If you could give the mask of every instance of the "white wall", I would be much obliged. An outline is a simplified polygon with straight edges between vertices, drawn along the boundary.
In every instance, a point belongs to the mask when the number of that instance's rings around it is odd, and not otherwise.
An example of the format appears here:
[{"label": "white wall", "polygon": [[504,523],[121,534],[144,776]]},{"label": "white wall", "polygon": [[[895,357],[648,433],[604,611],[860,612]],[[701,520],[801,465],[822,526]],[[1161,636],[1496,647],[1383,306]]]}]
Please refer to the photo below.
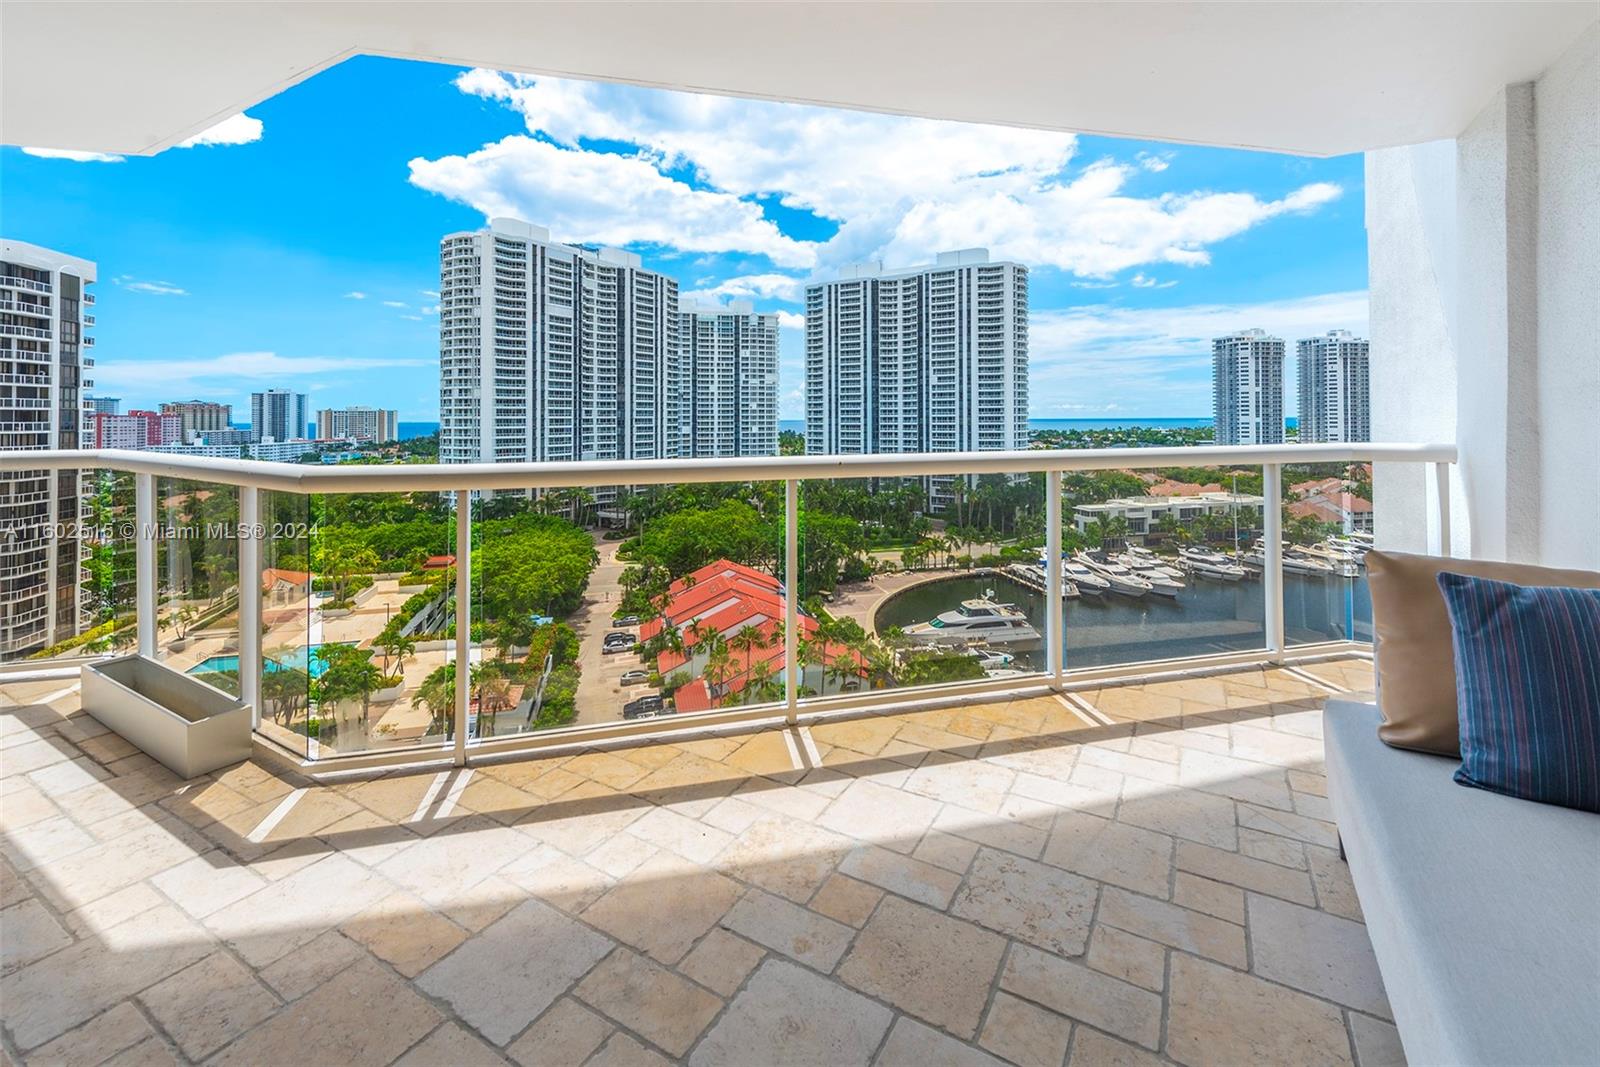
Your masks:
[{"label": "white wall", "polygon": [[[1368,153],[1367,176],[1374,438],[1381,440],[1455,440],[1462,458],[1452,480],[1452,546],[1455,554],[1600,569],[1600,177],[1600,28],[1591,28],[1538,81],[1505,87],[1454,140]],[[1375,486],[1379,544],[1403,549],[1438,551],[1430,480],[1414,468],[1379,468]]]},{"label": "white wall", "polygon": [[1540,524],[1539,557],[1549,564],[1600,570],[1600,25],[1590,29],[1536,84],[1536,127],[1539,192],[1537,231],[1538,308],[1537,324],[1541,486],[1546,514],[1557,519]]}]

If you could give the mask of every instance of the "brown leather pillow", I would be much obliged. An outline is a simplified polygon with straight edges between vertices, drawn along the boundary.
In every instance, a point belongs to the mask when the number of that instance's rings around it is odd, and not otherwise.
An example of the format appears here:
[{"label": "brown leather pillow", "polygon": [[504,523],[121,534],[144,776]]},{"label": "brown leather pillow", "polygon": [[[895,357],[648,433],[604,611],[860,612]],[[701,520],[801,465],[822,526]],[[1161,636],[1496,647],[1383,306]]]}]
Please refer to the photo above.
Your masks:
[{"label": "brown leather pillow", "polygon": [[1524,585],[1600,588],[1600,573],[1497,562],[1372,551],[1365,556],[1375,631],[1374,659],[1381,714],[1380,739],[1394,747],[1459,757],[1459,729],[1451,627],[1444,599],[1436,583],[1436,574],[1445,571]]}]

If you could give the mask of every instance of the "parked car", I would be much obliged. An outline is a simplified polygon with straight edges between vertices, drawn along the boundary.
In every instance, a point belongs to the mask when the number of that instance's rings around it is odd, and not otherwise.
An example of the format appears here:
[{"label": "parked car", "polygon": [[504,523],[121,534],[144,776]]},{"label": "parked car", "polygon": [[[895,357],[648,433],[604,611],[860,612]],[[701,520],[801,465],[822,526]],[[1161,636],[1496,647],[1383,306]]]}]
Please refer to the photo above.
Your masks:
[{"label": "parked car", "polygon": [[631,651],[635,643],[631,641],[621,642],[606,641],[602,647],[602,654],[608,655],[622,653]]},{"label": "parked car", "polygon": [[621,627],[635,627],[641,624],[641,617],[635,614],[631,614],[613,618],[613,625]]},{"label": "parked car", "polygon": [[647,696],[628,702],[623,709],[623,719],[628,720],[635,720],[645,718],[652,718],[669,713],[664,711],[664,700],[658,696]]},{"label": "parked car", "polygon": [[614,630],[606,634],[604,639],[607,644],[616,641],[620,642],[624,641],[630,644],[634,644],[637,640],[636,636],[628,632],[619,630]]},{"label": "parked car", "polygon": [[625,687],[644,683],[648,681],[649,675],[648,671],[641,669],[634,669],[625,672],[620,679],[620,684]]}]

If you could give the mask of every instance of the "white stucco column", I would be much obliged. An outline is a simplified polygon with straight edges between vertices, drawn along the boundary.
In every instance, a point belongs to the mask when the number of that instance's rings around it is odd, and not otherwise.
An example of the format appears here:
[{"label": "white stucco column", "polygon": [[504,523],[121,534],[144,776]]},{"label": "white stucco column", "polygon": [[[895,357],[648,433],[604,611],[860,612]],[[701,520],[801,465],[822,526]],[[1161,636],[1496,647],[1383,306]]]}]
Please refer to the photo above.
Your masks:
[{"label": "white stucco column", "polygon": [[[1455,140],[1368,153],[1367,176],[1374,439],[1383,440],[1454,440],[1461,455],[1457,477],[1451,480],[1450,524],[1455,555],[1600,569],[1600,285],[1600,58],[1600,28],[1595,28],[1534,81],[1505,87],[1491,99]],[[1379,467],[1375,473],[1376,519],[1379,546],[1437,552],[1439,523],[1432,516],[1436,489],[1424,470]]]}]

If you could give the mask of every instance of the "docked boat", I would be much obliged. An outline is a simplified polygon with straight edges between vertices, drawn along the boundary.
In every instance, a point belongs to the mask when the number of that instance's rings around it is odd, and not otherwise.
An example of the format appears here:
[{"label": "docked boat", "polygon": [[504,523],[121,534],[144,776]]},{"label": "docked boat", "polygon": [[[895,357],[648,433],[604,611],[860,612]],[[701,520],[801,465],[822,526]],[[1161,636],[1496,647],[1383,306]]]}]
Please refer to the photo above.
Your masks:
[{"label": "docked boat", "polygon": [[1184,548],[1179,550],[1179,558],[1191,573],[1199,577],[1219,581],[1238,581],[1246,577],[1246,571],[1229,557],[1221,553],[1203,549]]},{"label": "docked boat", "polygon": [[1099,596],[1110,591],[1112,583],[1072,557],[1065,557],[1062,563],[1063,576],[1077,586],[1082,595],[1091,596]]},{"label": "docked boat", "polygon": [[1121,561],[1137,572],[1153,572],[1181,582],[1183,573],[1174,562],[1145,548],[1129,546],[1122,555]]},{"label": "docked boat", "polygon": [[[1006,574],[1015,580],[1042,593],[1048,592],[1048,579],[1044,561],[1042,560],[1036,565],[1013,563],[1006,566]],[[1079,596],[1080,592],[1076,585],[1063,574],[1062,583],[1062,599],[1073,599]]]},{"label": "docked boat", "polygon": [[[1326,561],[1311,558],[1287,548],[1282,554],[1282,565],[1284,572],[1326,577],[1331,577],[1341,572],[1333,565]],[[1264,547],[1258,544],[1240,559],[1258,569],[1265,569],[1265,556]]]},{"label": "docked boat", "polygon": [[1136,575],[1126,567],[1114,562],[1098,560],[1086,553],[1081,552],[1073,556],[1075,560],[1106,580],[1110,585],[1111,591],[1128,597],[1141,597],[1152,591],[1151,583]]},{"label": "docked boat", "polygon": [[1127,568],[1132,575],[1148,583],[1152,594],[1169,597],[1176,597],[1185,587],[1185,583],[1169,574],[1166,568],[1157,566],[1146,566],[1135,558],[1130,558],[1126,554],[1113,560]]},{"label": "docked boat", "polygon": [[972,648],[967,650],[965,654],[977,659],[986,670],[993,670],[1009,667],[1013,664],[1015,657],[1008,653],[989,648]]},{"label": "docked boat", "polygon": [[1003,604],[986,597],[964,600],[958,608],[942,613],[930,621],[906,627],[904,633],[906,637],[924,644],[959,645],[980,641],[995,645],[1012,645],[1035,644],[1041,641],[1041,635],[1028,619],[1025,613],[1012,604]]}]

